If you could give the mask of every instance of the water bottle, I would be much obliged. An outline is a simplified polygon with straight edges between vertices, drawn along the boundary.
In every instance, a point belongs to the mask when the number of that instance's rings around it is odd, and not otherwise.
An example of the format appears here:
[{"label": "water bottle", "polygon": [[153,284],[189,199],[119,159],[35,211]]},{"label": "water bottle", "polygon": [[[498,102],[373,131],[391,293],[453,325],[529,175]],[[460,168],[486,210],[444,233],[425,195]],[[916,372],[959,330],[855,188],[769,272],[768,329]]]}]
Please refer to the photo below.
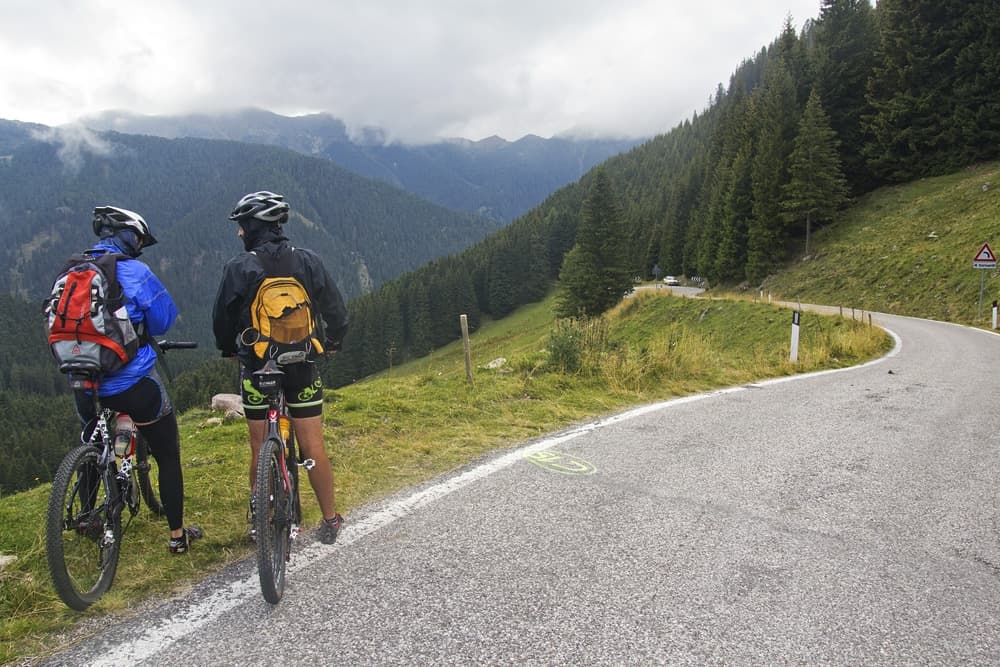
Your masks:
[{"label": "water bottle", "polygon": [[134,451],[134,445],[135,429],[133,421],[129,415],[121,413],[116,418],[114,437],[114,444],[116,456],[123,458],[131,456]]},{"label": "water bottle", "polygon": [[291,424],[289,418],[283,415],[279,416],[279,429],[281,436],[283,440],[287,441],[290,435],[291,428]]}]

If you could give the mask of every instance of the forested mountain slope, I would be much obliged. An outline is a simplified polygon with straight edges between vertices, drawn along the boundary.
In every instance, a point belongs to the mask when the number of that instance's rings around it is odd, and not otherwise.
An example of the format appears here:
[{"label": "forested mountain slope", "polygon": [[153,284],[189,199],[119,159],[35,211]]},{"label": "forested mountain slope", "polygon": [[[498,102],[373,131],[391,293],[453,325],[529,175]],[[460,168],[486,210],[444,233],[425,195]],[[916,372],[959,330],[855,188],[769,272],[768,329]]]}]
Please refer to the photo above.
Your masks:
[{"label": "forested mountain slope", "polygon": [[354,297],[439,256],[459,252],[498,228],[499,223],[448,210],[380,182],[358,176],[324,160],[305,157],[289,150],[234,142],[187,139],[170,140],[140,136],[51,130],[20,143],[0,158],[0,232],[6,242],[0,247],[0,291],[35,300],[49,287],[54,269],[69,255],[94,241],[90,220],[93,206],[110,203],[138,211],[147,218],[160,243],[143,254],[175,297],[183,314],[177,334],[208,342],[209,310],[223,262],[243,248],[227,215],[236,201],[245,192],[268,188],[286,195],[293,212],[286,230],[294,242],[316,250],[324,259],[347,298]]}]

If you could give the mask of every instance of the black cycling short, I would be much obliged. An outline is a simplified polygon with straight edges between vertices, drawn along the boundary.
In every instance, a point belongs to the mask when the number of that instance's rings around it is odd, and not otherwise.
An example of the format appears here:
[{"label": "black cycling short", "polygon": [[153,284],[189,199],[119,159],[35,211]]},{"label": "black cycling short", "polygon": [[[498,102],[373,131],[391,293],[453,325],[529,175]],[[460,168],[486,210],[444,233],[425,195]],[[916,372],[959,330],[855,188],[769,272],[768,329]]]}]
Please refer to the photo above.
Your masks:
[{"label": "black cycling short", "polygon": [[[101,406],[131,415],[134,421],[139,424],[152,423],[173,412],[173,407],[163,383],[155,369],[151,369],[148,374],[126,390],[117,394],[99,397]],[[92,399],[88,395],[77,393],[77,410],[84,424],[94,417]]]},{"label": "black cycling short", "polygon": [[[282,386],[290,416],[294,418],[303,418],[322,415],[323,389],[322,380],[319,374],[318,368],[314,362],[307,361],[280,367],[284,373]],[[240,364],[240,389],[246,418],[250,420],[266,420],[267,399],[265,394],[260,391],[252,372],[246,365]]]}]

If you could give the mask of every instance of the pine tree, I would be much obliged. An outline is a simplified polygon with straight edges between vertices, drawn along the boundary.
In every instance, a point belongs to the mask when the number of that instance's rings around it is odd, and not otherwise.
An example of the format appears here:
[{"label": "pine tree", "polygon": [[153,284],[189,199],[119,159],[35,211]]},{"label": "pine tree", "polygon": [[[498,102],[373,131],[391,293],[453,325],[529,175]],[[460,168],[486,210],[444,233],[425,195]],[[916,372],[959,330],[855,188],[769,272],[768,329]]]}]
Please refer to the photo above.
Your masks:
[{"label": "pine tree", "polygon": [[387,358],[388,365],[398,364],[404,355],[404,329],[403,316],[401,308],[400,287],[397,281],[387,284],[376,293],[376,311],[381,321],[381,346]]},{"label": "pine tree", "polygon": [[785,19],[782,31],[771,51],[772,56],[782,60],[792,79],[795,90],[797,108],[803,107],[809,93],[809,86],[811,79],[811,67],[805,43],[796,33],[791,14],[787,14]]},{"label": "pine tree", "polygon": [[786,237],[781,212],[782,187],[787,181],[787,158],[792,150],[798,116],[794,83],[782,59],[769,62],[763,86],[754,92],[757,134],[756,149],[752,165],[753,216],[748,229],[746,277],[753,283],[759,283],[777,267],[783,258]]},{"label": "pine tree", "polygon": [[864,142],[860,120],[873,111],[866,99],[865,86],[875,67],[875,53],[878,43],[874,12],[870,0],[822,0],[819,20],[815,28],[815,43],[810,54],[815,75],[816,86],[830,118],[830,124],[840,141],[839,152],[845,175],[855,192],[867,191],[875,185],[876,181],[862,154]]},{"label": "pine tree", "polygon": [[814,89],[807,102],[799,127],[794,149],[790,157],[790,182],[783,187],[784,198],[782,205],[786,222],[793,224],[805,223],[805,254],[809,254],[809,243],[812,224],[830,220],[846,199],[846,181],[841,170],[837,149],[838,141],[823,107],[818,92]]},{"label": "pine tree", "polygon": [[631,287],[631,276],[625,264],[620,209],[616,201],[609,177],[603,169],[599,169],[595,174],[582,208],[581,219],[574,248],[566,255],[560,275],[560,293],[557,299],[557,314],[562,317],[589,316],[599,315],[618,302]]},{"label": "pine tree", "polygon": [[732,274],[732,268],[725,259],[719,260],[720,251],[728,258],[742,253],[742,248],[738,250],[732,245],[736,239],[731,224],[730,196],[736,176],[734,169],[737,154],[743,147],[747,138],[749,98],[745,90],[744,77],[734,76],[730,94],[721,101],[718,110],[718,121],[709,158],[712,162],[710,174],[700,195],[700,200],[694,216],[697,241],[685,246],[686,253],[690,251],[694,272],[714,282],[722,279],[721,271]]},{"label": "pine tree", "polygon": [[738,282],[744,280],[747,255],[747,238],[749,222],[752,217],[752,181],[751,170],[753,149],[748,137],[748,143],[740,149],[735,158],[732,167],[732,176],[726,196],[726,216],[723,227],[723,232],[717,249],[715,270],[719,280],[730,282]]},{"label": "pine tree", "polygon": [[429,314],[431,333],[432,349],[442,346],[458,338],[459,334],[459,314],[455,298],[442,272],[440,263],[435,262],[428,266],[429,271],[428,276]]},{"label": "pine tree", "polygon": [[987,159],[1000,154],[1000,102],[996,99],[1000,85],[1000,36],[1000,7],[996,0],[880,0],[877,11],[879,32],[878,64],[868,85],[868,98],[875,111],[864,123],[872,139],[866,148],[866,155],[877,174],[888,180],[900,182],[918,177],[945,173],[966,164],[973,159]]},{"label": "pine tree", "polygon": [[717,252],[723,241],[726,223],[729,217],[728,202],[727,196],[731,189],[733,180],[732,157],[722,157],[717,163],[711,180],[711,184],[705,195],[705,205],[700,212],[703,217],[700,226],[700,237],[698,242],[695,266],[698,274],[707,278],[713,283],[721,279],[717,267]]},{"label": "pine tree", "polygon": [[955,83],[953,93],[957,101],[953,119],[959,139],[957,160],[961,165],[993,159],[1000,155],[1000,45],[1000,6],[993,0],[978,0],[971,11],[966,11],[956,25],[956,39],[960,45],[955,61]]},{"label": "pine tree", "polygon": [[419,357],[429,353],[433,348],[432,325],[430,317],[430,302],[426,282],[426,271],[414,273],[408,282],[404,299],[404,323],[406,327],[406,338],[410,350],[414,356]]},{"label": "pine tree", "polygon": [[521,303],[531,303],[544,297],[550,283],[550,269],[546,242],[538,228],[532,230],[528,241],[527,256],[527,271],[521,282]]},{"label": "pine tree", "polygon": [[598,304],[604,303],[604,299],[599,278],[600,260],[587,249],[578,244],[566,254],[559,278],[559,289],[556,299],[556,316],[561,317],[585,317],[598,314],[603,311]]},{"label": "pine tree", "polygon": [[470,331],[474,331],[478,329],[481,323],[481,313],[472,279],[468,271],[459,266],[455,266],[449,273],[449,280],[456,285],[457,301],[459,314],[466,314]]},{"label": "pine tree", "polygon": [[508,247],[504,246],[500,248],[491,256],[488,267],[488,310],[493,317],[498,319],[504,317],[514,310],[517,305],[515,298],[516,287],[512,264],[513,264],[513,255]]}]

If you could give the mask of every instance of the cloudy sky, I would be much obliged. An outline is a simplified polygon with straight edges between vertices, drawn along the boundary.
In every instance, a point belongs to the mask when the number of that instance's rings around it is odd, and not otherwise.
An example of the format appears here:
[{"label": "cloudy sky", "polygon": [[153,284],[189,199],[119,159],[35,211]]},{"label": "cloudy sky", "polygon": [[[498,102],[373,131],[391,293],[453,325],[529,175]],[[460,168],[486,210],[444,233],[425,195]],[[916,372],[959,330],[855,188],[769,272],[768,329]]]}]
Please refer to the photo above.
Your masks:
[{"label": "cloudy sky", "polygon": [[251,106],[289,115],[325,111],[345,121],[352,130],[368,125],[384,128],[390,139],[415,143],[445,137],[481,138],[496,134],[512,141],[528,133],[547,137],[560,133],[639,137],[666,131],[703,108],[718,83],[725,83],[739,64],[778,36],[788,15],[796,29],[818,16],[820,0],[289,0],[279,3],[251,0],[158,0],[154,2],[124,2],[120,0],[0,0],[0,118],[59,125],[109,108],[153,115],[230,110]]}]

